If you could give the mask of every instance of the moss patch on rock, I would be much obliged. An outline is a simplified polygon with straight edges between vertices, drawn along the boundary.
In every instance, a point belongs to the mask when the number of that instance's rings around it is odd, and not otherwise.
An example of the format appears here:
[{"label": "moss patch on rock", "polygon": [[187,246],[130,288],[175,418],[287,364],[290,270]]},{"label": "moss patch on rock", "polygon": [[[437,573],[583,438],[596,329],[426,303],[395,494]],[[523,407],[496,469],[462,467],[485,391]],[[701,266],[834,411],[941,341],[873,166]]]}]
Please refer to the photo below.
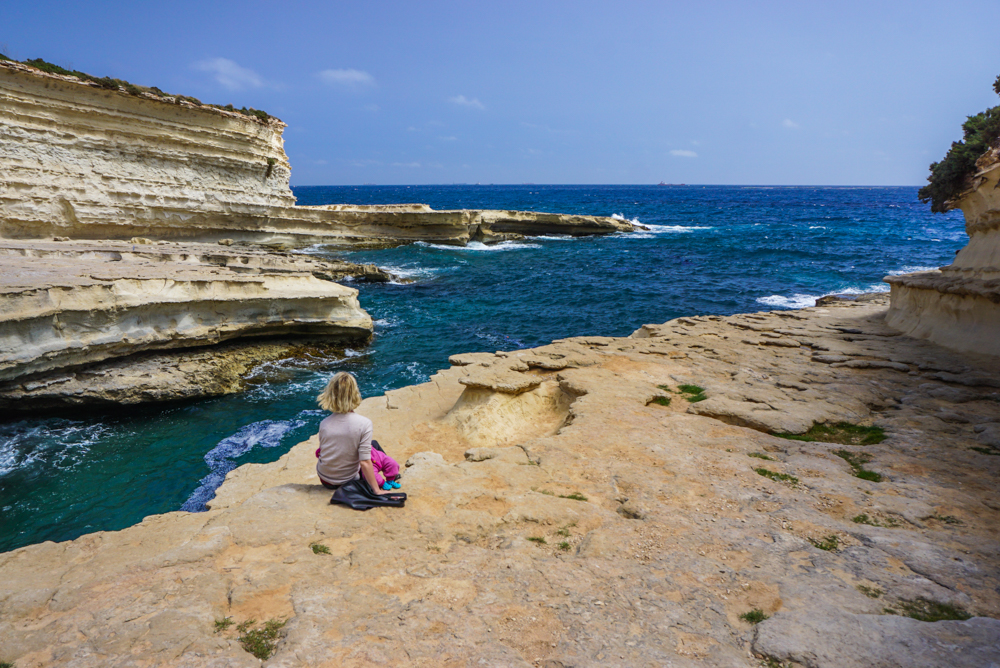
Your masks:
[{"label": "moss patch on rock", "polygon": [[887,438],[882,427],[856,425],[846,422],[839,422],[834,424],[814,423],[809,430],[802,434],[784,433],[776,433],[772,435],[782,438],[808,442],[827,442],[848,445],[873,445],[881,442]]},{"label": "moss patch on rock", "polygon": [[897,602],[894,607],[885,608],[885,613],[903,615],[920,621],[931,622],[954,620],[965,621],[973,616],[961,607],[922,598],[909,600],[903,599]]}]

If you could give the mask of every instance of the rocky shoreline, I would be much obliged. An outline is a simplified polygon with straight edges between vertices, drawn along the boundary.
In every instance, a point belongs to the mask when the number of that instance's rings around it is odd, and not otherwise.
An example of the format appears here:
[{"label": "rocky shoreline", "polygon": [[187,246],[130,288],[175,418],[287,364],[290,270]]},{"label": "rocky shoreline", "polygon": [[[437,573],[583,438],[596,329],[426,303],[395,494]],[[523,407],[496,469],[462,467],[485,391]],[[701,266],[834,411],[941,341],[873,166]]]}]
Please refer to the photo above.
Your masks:
[{"label": "rocky shoreline", "polygon": [[[689,317],[643,327],[629,337],[576,337],[529,350],[457,355],[431,381],[367,399],[358,411],[374,420],[377,438],[405,465],[406,507],[360,513],[332,505],[314,473],[315,438],[297,445],[277,462],[232,470],[206,512],[150,516],[134,527],[0,553],[0,660],[19,666],[271,666],[455,665],[566,666],[979,666],[1000,664],[1000,507],[995,482],[1000,470],[1000,414],[998,153],[981,158],[971,188],[953,205],[964,208],[971,242],[948,268],[891,278],[892,298],[829,299],[802,311]],[[448,244],[495,243],[532,234],[588,235],[629,232],[636,226],[613,218],[507,211],[435,211],[423,204],[294,206],[280,122],[141,91],[131,94],[4,61],[0,65],[0,121],[8,138],[0,187],[0,409],[5,413],[193,398],[238,391],[265,360],[337,355],[337,346],[367,341],[373,324],[344,280],[391,280],[379,268],[284,252],[307,244],[353,249],[423,241]],[[266,632],[274,646],[247,641]]]},{"label": "rocky shoreline", "polygon": [[419,241],[457,245],[503,242],[532,234],[592,235],[634,231],[633,223],[608,217],[488,210],[436,211],[424,204],[297,206],[289,186],[290,166],[282,145],[284,124],[276,118],[251,116],[148,90],[130,94],[72,76],[48,73],[14,61],[0,61],[0,121],[7,141],[0,162],[0,298],[0,410],[6,415],[44,409],[184,399],[238,391],[254,362],[274,359],[282,345],[288,354],[305,340],[329,345],[362,344],[372,336],[372,320],[357,302],[357,290],[337,284],[345,280],[386,281],[392,277],[378,268],[285,252],[317,244],[330,248],[388,247]]},{"label": "rocky shoreline", "polygon": [[424,204],[296,206],[289,184],[291,166],[283,148],[284,123],[273,117],[263,120],[223,109],[192,103],[189,99],[144,92],[137,96],[100,87],[76,77],[47,73],[20,63],[0,60],[0,120],[8,140],[0,160],[5,177],[0,183],[0,236],[7,239],[50,239],[54,237],[95,240],[140,238],[211,243],[226,241],[286,249],[321,244],[333,247],[388,247],[417,241],[461,245],[474,241],[490,243],[536,234],[595,235],[636,230],[631,222],[609,217],[519,211],[473,210],[437,211]]},{"label": "rocky shoreline", "polygon": [[[344,279],[386,281],[393,277],[373,266],[322,260],[311,256],[216,244],[184,244],[136,239],[132,241],[0,241],[0,296],[5,306],[0,315],[0,409],[10,413],[92,404],[110,405],[197,397],[239,391],[242,377],[257,363],[278,358],[309,338],[332,344],[363,343],[370,337],[372,322],[357,302],[357,290],[335,283]],[[241,343],[218,347],[223,343],[237,340]],[[265,345],[256,342],[262,337],[270,339]]]},{"label": "rocky shoreline", "polygon": [[[0,555],[0,659],[25,667],[70,663],[86,667],[128,661],[140,665],[261,665],[242,645],[235,623],[283,622],[269,666],[451,665],[570,666],[598,665],[759,666],[768,661],[800,666],[981,666],[1000,661],[999,507],[994,482],[1000,470],[1000,364],[995,357],[961,353],[900,334],[886,326],[887,299],[883,296],[795,311],[685,318],[643,328],[628,338],[580,337],[529,350],[459,355],[429,382],[367,399],[358,411],[374,420],[378,439],[406,466],[407,508],[360,512],[327,504],[330,493],[315,480],[312,438],[272,464],[243,466],[230,473],[206,513],[153,515],[134,528],[31,546]],[[790,440],[772,434],[839,423],[855,425],[855,432],[815,431],[817,440]]]}]

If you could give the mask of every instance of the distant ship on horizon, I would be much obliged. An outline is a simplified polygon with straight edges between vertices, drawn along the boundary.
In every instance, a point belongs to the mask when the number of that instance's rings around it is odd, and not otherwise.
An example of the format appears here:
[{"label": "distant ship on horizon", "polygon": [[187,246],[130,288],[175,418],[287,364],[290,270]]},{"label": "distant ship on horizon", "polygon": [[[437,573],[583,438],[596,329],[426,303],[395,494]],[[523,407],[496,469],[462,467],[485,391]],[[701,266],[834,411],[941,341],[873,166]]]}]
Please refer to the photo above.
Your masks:
[{"label": "distant ship on horizon", "polygon": [[684,186],[687,185],[683,183],[679,184],[669,184],[661,181],[656,185],[661,186]]}]

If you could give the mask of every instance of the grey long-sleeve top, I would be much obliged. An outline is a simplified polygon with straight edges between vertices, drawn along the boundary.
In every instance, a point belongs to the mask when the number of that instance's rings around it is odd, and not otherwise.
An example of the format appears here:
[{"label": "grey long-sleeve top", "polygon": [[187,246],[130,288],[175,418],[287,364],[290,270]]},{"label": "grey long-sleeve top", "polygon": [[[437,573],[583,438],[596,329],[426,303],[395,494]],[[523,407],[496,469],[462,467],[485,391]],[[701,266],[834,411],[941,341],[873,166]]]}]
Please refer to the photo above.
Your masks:
[{"label": "grey long-sleeve top", "polygon": [[371,420],[355,413],[333,413],[320,423],[319,432],[320,454],[317,466],[317,472],[321,479],[330,484],[338,485],[359,478],[360,462],[371,459],[371,445],[373,426]]}]

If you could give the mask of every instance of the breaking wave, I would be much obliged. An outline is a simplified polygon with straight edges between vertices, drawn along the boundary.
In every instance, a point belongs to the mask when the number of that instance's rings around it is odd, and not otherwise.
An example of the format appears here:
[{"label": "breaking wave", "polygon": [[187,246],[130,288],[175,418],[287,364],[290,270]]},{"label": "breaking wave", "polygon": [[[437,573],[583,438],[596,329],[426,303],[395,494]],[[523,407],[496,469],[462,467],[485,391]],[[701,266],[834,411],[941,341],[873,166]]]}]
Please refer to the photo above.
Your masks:
[{"label": "breaking wave", "polygon": [[505,241],[489,245],[476,241],[471,241],[465,246],[459,246],[435,244],[419,241],[414,243],[416,245],[440,250],[455,251],[471,251],[480,252],[487,251],[491,252],[542,248],[540,244],[511,241]]},{"label": "breaking wave", "polygon": [[236,460],[257,446],[272,448],[280,445],[283,437],[291,431],[306,424],[304,420],[277,421],[264,420],[247,425],[232,435],[220,441],[218,445],[207,453],[204,459],[211,472],[201,480],[199,486],[182,505],[180,510],[191,512],[202,512],[207,510],[206,503],[211,500],[229,472],[236,468]]}]

